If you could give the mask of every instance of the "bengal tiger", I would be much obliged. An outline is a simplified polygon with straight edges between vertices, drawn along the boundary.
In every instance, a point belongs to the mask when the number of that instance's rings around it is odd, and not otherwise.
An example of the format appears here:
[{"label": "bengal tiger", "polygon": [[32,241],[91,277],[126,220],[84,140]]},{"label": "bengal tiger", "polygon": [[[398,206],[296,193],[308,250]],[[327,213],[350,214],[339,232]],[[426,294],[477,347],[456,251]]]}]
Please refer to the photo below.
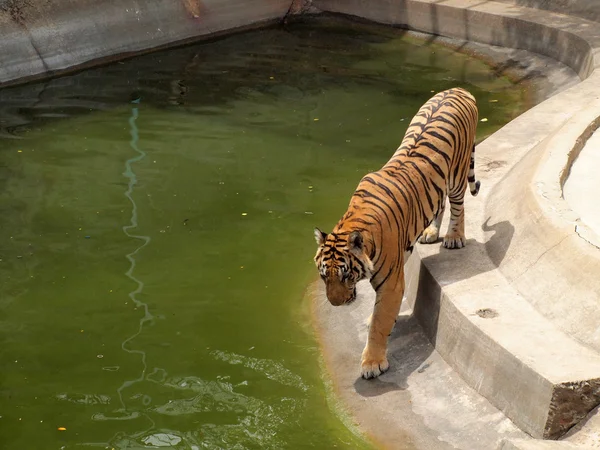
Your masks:
[{"label": "bengal tiger", "polygon": [[466,244],[464,230],[464,194],[468,183],[472,196],[479,194],[480,182],[475,179],[474,163],[475,151],[475,136],[478,119],[478,111],[474,96],[462,88],[454,88],[436,94],[421,107],[410,123],[400,146],[389,161],[379,170],[363,177],[351,198],[348,209],[331,233],[327,234],[316,228],[314,232],[318,247],[314,260],[325,285],[327,298],[333,306],[348,304],[356,300],[356,283],[368,278],[377,295],[361,362],[361,376],[367,379],[376,377],[388,370],[387,339],[397,318],[405,289],[404,264],[417,240],[423,244],[437,241],[447,198],[449,198],[451,216],[448,230],[443,240],[443,246],[450,249],[460,249]]}]

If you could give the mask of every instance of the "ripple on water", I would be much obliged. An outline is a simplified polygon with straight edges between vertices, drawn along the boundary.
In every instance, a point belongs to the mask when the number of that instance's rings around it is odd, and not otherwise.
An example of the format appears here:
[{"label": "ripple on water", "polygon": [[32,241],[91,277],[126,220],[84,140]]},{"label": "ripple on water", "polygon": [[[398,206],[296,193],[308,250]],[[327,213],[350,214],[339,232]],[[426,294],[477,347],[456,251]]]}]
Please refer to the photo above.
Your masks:
[{"label": "ripple on water", "polygon": [[235,365],[240,364],[247,368],[249,368],[259,372],[269,379],[277,382],[283,385],[297,388],[303,391],[307,391],[308,387],[303,381],[301,377],[293,373],[287,369],[279,362],[273,360],[250,357],[228,352],[220,351],[214,351],[210,354],[217,359]]}]

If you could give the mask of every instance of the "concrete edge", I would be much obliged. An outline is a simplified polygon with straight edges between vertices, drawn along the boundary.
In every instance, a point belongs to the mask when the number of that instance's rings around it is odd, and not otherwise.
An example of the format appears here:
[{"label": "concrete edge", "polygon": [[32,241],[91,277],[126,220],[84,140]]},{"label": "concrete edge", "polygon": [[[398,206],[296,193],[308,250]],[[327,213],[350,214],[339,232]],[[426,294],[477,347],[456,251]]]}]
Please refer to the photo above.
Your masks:
[{"label": "concrete edge", "polygon": [[207,39],[212,39],[281,21],[289,12],[291,0],[235,0],[217,1],[181,0],[149,4],[143,7],[136,0],[79,0],[75,8],[65,8],[65,0],[49,0],[36,3],[23,2],[18,19],[5,10],[0,10],[1,39],[0,44],[0,87],[23,83],[64,74],[154,51]]},{"label": "concrete edge", "polygon": [[534,441],[522,439],[505,439],[499,444],[498,450],[586,450],[579,446],[568,442],[560,441]]},{"label": "concrete edge", "polygon": [[525,50],[553,58],[572,68],[584,80],[600,65],[600,55],[594,50],[600,48],[600,37],[594,33],[597,23],[545,11],[541,11],[493,1],[477,2],[466,0],[450,0],[439,2],[431,0],[405,0],[372,2],[367,6],[360,0],[313,0],[313,5],[322,11],[339,13],[359,17],[381,23],[392,25],[466,41],[472,41],[497,46]]}]

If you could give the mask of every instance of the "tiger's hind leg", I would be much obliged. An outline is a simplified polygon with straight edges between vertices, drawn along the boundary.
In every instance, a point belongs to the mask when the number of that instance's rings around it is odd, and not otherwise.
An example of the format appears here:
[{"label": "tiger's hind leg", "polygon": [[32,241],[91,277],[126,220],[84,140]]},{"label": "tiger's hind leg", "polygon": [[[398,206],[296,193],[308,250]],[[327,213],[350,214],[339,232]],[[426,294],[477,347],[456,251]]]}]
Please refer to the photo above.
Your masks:
[{"label": "tiger's hind leg", "polygon": [[445,210],[445,198],[439,211],[437,215],[428,227],[424,230],[419,239],[420,244],[426,244],[433,243],[437,241],[439,236],[439,232]]},{"label": "tiger's hind leg", "polygon": [[447,233],[443,240],[443,247],[450,249],[459,249],[465,246],[466,244],[464,228],[464,188],[460,194],[449,195],[451,216]]}]

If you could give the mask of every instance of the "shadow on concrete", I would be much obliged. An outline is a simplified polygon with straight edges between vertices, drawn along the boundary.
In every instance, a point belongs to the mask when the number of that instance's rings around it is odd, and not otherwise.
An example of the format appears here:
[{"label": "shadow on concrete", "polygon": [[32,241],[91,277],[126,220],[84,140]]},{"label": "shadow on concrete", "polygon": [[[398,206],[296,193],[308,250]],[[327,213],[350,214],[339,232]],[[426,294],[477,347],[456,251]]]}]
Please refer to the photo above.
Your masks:
[{"label": "shadow on concrete", "polygon": [[408,388],[408,377],[416,371],[423,373],[430,367],[425,362],[434,350],[423,330],[414,315],[400,315],[388,341],[388,357],[390,364],[390,370],[377,379],[367,380],[358,377],[354,384],[355,392],[364,397],[372,397],[398,390],[404,390]]},{"label": "shadow on concrete", "polygon": [[495,232],[492,236],[484,245],[487,253],[495,268],[499,267],[505,256],[512,241],[515,231],[515,227],[508,221],[499,222],[493,225],[489,225],[490,218],[488,218],[481,227],[484,232]]},{"label": "shadow on concrete", "polygon": [[484,244],[474,239],[468,239],[466,247],[457,251],[451,251],[441,248],[439,253],[425,257],[421,261],[417,293],[414,308],[414,313],[432,343],[436,342],[442,292],[441,287],[471,278],[478,275],[498,268],[503,260],[511,243],[515,230],[514,226],[508,221],[503,221],[489,226],[490,218],[488,218],[481,227],[484,232],[494,232]]},{"label": "shadow on concrete", "polygon": [[354,386],[357,393],[363,397],[372,397],[408,388],[408,377],[416,371],[423,374],[428,368],[426,361],[434,350],[432,343],[436,343],[439,313],[442,294],[440,282],[447,285],[496,269],[502,262],[511,243],[515,230],[514,226],[507,220],[490,225],[489,217],[481,227],[484,232],[492,234],[485,243],[468,238],[466,247],[459,250],[449,250],[439,247],[439,253],[422,258],[418,282],[417,294],[412,315],[400,315],[388,341],[388,357],[390,364],[390,370],[375,380],[356,379]]}]

